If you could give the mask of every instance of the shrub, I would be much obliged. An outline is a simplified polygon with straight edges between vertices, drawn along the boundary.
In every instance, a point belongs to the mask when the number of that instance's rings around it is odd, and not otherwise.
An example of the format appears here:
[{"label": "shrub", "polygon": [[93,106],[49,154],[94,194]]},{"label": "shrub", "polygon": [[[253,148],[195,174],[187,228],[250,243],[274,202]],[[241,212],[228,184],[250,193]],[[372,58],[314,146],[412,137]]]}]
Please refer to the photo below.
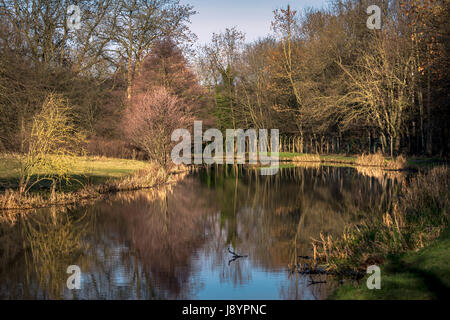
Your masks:
[{"label": "shrub", "polygon": [[301,154],[303,155],[293,157],[292,160],[292,161],[297,162],[320,162],[321,160],[319,155],[317,154]]},{"label": "shrub", "polygon": [[175,129],[188,127],[192,119],[188,108],[175,96],[171,94],[162,86],[154,90],[135,96],[126,112],[125,121],[125,132],[132,143],[142,150],[146,152],[150,159],[154,160],[165,168],[168,164],[168,159],[174,142],[170,141],[172,133]]},{"label": "shrub", "polygon": [[85,141],[85,137],[80,131],[76,129],[72,108],[68,106],[65,100],[59,96],[51,93],[44,102],[41,110],[33,119],[30,132],[27,135],[23,147],[25,155],[21,158],[19,192],[23,194],[28,192],[33,186],[41,181],[46,180],[52,181],[54,188],[56,181],[69,180],[69,173],[71,166],[70,158],[76,155],[83,153]]}]

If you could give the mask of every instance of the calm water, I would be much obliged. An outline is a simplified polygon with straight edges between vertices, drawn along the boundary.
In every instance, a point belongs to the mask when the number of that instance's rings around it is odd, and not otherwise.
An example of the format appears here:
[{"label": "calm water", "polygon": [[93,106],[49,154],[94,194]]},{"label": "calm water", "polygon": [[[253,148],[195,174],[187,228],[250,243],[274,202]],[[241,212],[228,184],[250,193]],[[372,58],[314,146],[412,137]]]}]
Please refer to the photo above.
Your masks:
[{"label": "calm water", "polygon": [[[294,263],[297,256],[310,254],[311,238],[319,238],[320,232],[339,234],[347,223],[356,223],[369,214],[376,214],[388,207],[398,188],[398,180],[380,173],[360,172],[352,168],[333,167],[283,168],[276,176],[266,177],[259,175],[257,169],[233,168],[220,167],[194,171],[172,189],[157,192],[149,190],[121,194],[75,209],[49,209],[31,213],[14,223],[1,223],[0,233],[0,299],[221,299],[324,299],[332,288],[333,280],[318,276],[313,280],[327,280],[327,284],[310,285],[311,277],[289,273],[288,265]],[[65,284],[69,275],[65,272],[69,265],[78,265],[81,270],[81,290],[68,290]],[[228,248],[249,257],[233,260]]]}]

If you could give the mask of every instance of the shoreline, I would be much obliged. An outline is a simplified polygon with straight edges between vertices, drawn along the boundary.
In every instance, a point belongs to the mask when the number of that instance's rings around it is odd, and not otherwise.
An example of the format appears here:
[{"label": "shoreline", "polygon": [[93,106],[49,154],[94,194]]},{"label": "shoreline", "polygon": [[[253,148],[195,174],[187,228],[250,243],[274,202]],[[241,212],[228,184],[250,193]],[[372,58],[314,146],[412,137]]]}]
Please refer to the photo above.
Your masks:
[{"label": "shoreline", "polygon": [[42,209],[59,206],[70,206],[84,204],[90,201],[94,201],[115,193],[122,192],[152,189],[175,184],[184,178],[189,170],[187,167],[176,167],[167,172],[161,168],[157,168],[149,166],[148,168],[139,170],[129,175],[114,179],[110,179],[102,183],[93,183],[85,185],[80,189],[75,191],[59,191],[52,195],[50,191],[40,192],[33,192],[24,196],[18,194],[18,190],[8,189],[0,194],[0,213],[8,213],[26,210]]},{"label": "shoreline", "polygon": [[[31,192],[25,196],[19,196],[14,181],[17,180],[14,165],[15,159],[13,155],[0,155],[0,165],[3,165],[3,173],[0,167],[0,182],[4,184],[3,190],[0,194],[0,211],[25,210],[36,209],[57,206],[68,206],[100,198],[105,195],[122,191],[130,191],[153,188],[172,183],[166,181],[170,177],[189,170],[188,166],[183,166],[181,170],[179,165],[175,172],[163,173],[151,163],[133,160],[98,157],[94,156],[74,159],[74,177],[81,177],[86,183],[79,188],[73,186],[67,186],[53,195],[53,200],[50,190],[40,190]],[[444,159],[421,159],[421,165],[410,165],[416,160],[408,158],[408,165],[403,168],[397,168],[357,163],[357,156],[286,153],[280,153],[280,164],[297,165],[303,164],[326,165],[342,165],[356,168],[361,167],[373,168],[378,170],[398,172],[430,167],[438,161],[446,163]],[[382,161],[393,161],[386,158]]]},{"label": "shoreline", "polygon": [[321,155],[315,154],[285,153],[280,152],[280,162],[299,163],[303,162],[308,163],[342,164],[358,167],[370,167],[393,171],[412,170],[416,170],[429,167],[435,165],[444,165],[448,163],[447,159],[435,158],[431,158],[409,157],[405,159],[406,163],[401,167],[389,166],[394,161],[389,157],[383,157],[386,165],[380,165],[369,163],[371,162],[366,163],[362,162],[358,163],[358,158],[363,155],[351,155],[329,154],[325,154]]}]

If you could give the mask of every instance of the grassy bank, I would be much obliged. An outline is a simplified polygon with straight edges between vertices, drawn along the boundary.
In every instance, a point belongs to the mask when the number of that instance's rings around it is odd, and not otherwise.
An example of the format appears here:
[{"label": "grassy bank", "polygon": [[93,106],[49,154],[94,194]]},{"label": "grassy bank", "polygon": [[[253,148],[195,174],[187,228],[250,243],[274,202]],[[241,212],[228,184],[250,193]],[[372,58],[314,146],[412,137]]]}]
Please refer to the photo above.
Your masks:
[{"label": "grassy bank", "polygon": [[92,157],[73,157],[69,179],[61,185],[55,193],[51,192],[50,183],[46,181],[39,182],[29,193],[22,195],[17,191],[19,180],[19,173],[20,159],[14,155],[2,155],[0,159],[0,210],[27,209],[46,207],[58,204],[63,205],[77,204],[83,201],[96,198],[112,192],[134,190],[154,187],[159,185],[176,182],[179,177],[178,173],[182,168],[177,168],[167,171],[152,163],[132,160]]},{"label": "grassy bank", "polygon": [[293,161],[291,160],[305,161],[309,161],[313,162],[317,161],[326,162],[332,162],[341,163],[354,164],[356,160],[356,156],[352,156],[333,154],[324,155],[314,154],[299,153],[283,152],[279,153],[280,160]]},{"label": "grassy bank", "polygon": [[336,300],[366,300],[381,299],[385,300],[408,299],[442,299],[450,293],[450,249],[450,229],[447,228],[440,237],[428,246],[419,250],[420,251],[393,255],[389,257],[385,263],[381,266],[381,289],[377,290],[369,290],[366,285],[367,276],[357,284],[346,284],[338,288],[329,298]]}]

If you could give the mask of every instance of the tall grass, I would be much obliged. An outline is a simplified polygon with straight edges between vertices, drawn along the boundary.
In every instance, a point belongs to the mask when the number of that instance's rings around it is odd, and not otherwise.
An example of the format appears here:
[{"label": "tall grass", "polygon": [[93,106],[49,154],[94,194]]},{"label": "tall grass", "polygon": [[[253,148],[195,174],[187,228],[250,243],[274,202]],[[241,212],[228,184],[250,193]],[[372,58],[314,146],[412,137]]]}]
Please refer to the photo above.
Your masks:
[{"label": "tall grass", "polygon": [[321,160],[319,154],[300,154],[302,155],[295,156],[291,158],[293,162],[319,162],[320,164]]},{"label": "tall grass", "polygon": [[407,168],[407,162],[405,158],[401,155],[393,159],[386,159],[380,152],[373,154],[364,154],[357,156],[356,161],[355,159],[355,164],[361,166],[370,166],[396,170],[403,169]]},{"label": "tall grass", "polygon": [[408,183],[404,183],[401,196],[394,205],[392,210],[381,216],[375,215],[359,225],[352,225],[347,227],[341,236],[335,239],[328,235],[321,234],[320,239],[313,239],[314,260],[317,264],[321,264],[330,271],[363,270],[369,265],[381,263],[388,255],[422,248],[438,237],[443,230],[448,226],[448,217],[450,188],[450,173],[447,167],[435,167],[427,173],[420,173]]}]

